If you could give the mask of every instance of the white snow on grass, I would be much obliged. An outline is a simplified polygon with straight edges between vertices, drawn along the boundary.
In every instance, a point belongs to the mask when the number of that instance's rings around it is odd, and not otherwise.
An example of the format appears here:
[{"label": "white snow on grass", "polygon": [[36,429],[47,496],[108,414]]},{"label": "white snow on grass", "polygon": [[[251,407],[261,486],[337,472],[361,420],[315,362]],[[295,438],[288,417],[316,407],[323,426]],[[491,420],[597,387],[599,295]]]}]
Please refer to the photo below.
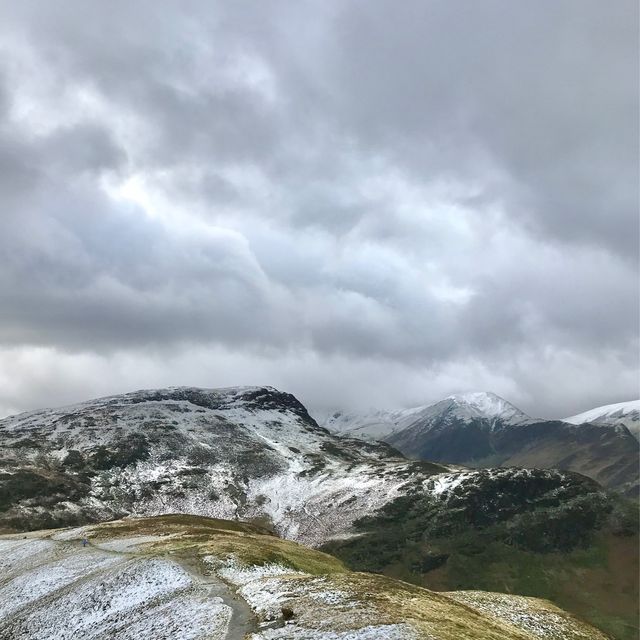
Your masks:
[{"label": "white snow on grass", "polygon": [[77,554],[65,557],[55,562],[51,562],[22,573],[9,581],[0,583],[0,619],[4,618],[38,599],[63,588],[83,576],[116,564],[125,560],[110,555],[79,549]]},{"label": "white snow on grass", "polygon": [[222,640],[226,638],[232,612],[219,598],[207,598],[191,594],[186,594],[171,600],[130,615],[124,625],[117,630],[117,640]]},{"label": "white snow on grass", "polygon": [[155,558],[130,560],[116,567],[105,570],[73,583],[62,593],[39,606],[31,606],[24,618],[18,615],[11,629],[11,638],[36,638],[50,640],[72,640],[94,637],[102,633],[106,635],[129,619],[133,612],[159,604],[162,600],[182,594],[194,586],[187,572],[174,562]]},{"label": "white snow on grass", "polygon": [[237,592],[251,607],[262,620],[275,620],[280,616],[283,603],[292,598],[308,598],[316,606],[352,608],[357,605],[352,596],[346,592],[332,586],[330,580],[325,576],[312,576],[277,563],[270,563],[262,565],[244,565],[238,562],[236,558],[230,557],[223,561],[218,557],[207,556],[202,559],[216,573],[226,581],[239,588]]},{"label": "white snow on grass", "polygon": [[592,628],[587,631],[572,617],[550,603],[528,597],[477,591],[460,591],[446,593],[449,597],[492,617],[505,621],[536,638],[547,640],[606,640],[607,636]]},{"label": "white snow on grass", "polygon": [[213,556],[206,556],[202,559],[206,564],[213,568],[215,572],[225,580],[236,586],[243,586],[251,582],[265,578],[270,577],[286,575],[306,575],[298,571],[277,563],[270,563],[262,565],[242,565],[234,558],[230,558],[224,562]]},{"label": "white snow on grass", "polygon": [[390,625],[372,625],[360,629],[336,632],[324,630],[303,629],[297,628],[293,625],[287,625],[282,628],[265,630],[251,635],[249,640],[419,640],[430,640],[422,633],[419,637],[412,628],[404,624],[392,624]]},{"label": "white snow on grass", "polygon": [[25,540],[12,539],[8,540],[4,539],[0,541],[0,579],[5,579],[11,574],[43,561],[55,551],[56,547],[53,542],[46,540],[23,539]]},{"label": "white snow on grass", "polygon": [[[88,459],[100,445],[118,449],[134,435],[149,444],[144,458],[122,468],[117,466],[94,475],[89,496],[78,500],[75,509],[90,521],[108,520],[118,512],[140,517],[165,513],[188,513],[224,519],[269,518],[280,535],[314,546],[336,536],[350,535],[355,519],[368,515],[399,495],[417,471],[412,463],[393,457],[385,445],[366,445],[331,435],[306,417],[302,408],[284,394],[268,388],[237,388],[213,390],[187,388],[144,391],[96,400],[64,408],[39,411],[0,420],[0,433],[8,448],[29,436],[43,443],[42,453],[59,458],[66,451],[75,450]],[[26,507],[28,514],[39,515],[38,506]],[[82,529],[59,536],[82,537]],[[65,502],[60,517],[75,506]],[[21,454],[31,456],[27,448]]]},{"label": "white snow on grass", "polygon": [[259,506],[249,513],[250,516],[267,515],[276,526],[279,534],[288,539],[292,539],[311,546],[317,546],[336,536],[351,532],[352,523],[357,519],[373,512],[400,495],[402,489],[407,483],[407,479],[399,473],[396,477],[384,472],[406,470],[407,463],[388,463],[382,468],[373,464],[359,464],[348,469],[342,464],[329,464],[321,473],[310,475],[283,474],[250,481],[247,492],[248,501]]},{"label": "white snow on grass", "polygon": [[473,471],[440,474],[435,475],[424,481],[423,486],[425,490],[438,497],[445,498],[459,486],[468,481],[472,480],[479,475],[479,472]]}]

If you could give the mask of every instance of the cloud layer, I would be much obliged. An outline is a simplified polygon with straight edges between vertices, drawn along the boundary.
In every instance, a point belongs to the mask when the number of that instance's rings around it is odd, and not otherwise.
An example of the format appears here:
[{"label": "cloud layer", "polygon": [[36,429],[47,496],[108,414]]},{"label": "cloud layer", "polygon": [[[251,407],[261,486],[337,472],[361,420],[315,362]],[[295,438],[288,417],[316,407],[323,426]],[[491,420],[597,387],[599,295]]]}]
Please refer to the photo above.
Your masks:
[{"label": "cloud layer", "polygon": [[421,404],[459,390],[491,389],[539,415],[561,415],[638,395],[638,10],[636,2],[546,1],[524,5],[499,0],[482,3],[430,1],[220,3],[115,1],[103,6],[70,0],[62,6],[28,2],[0,5],[0,414],[134,388],[172,384],[272,384],[291,390],[313,407]]}]

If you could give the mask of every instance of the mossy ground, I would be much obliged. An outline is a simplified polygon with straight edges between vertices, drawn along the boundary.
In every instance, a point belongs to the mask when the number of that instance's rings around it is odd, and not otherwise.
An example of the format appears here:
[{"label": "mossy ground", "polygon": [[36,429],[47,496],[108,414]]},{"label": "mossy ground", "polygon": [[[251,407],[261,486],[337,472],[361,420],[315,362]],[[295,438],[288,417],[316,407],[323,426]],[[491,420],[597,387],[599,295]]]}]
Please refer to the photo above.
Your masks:
[{"label": "mossy ground", "polygon": [[[568,553],[540,553],[525,551],[499,541],[483,540],[470,535],[455,539],[430,540],[428,544],[408,544],[403,549],[403,554],[387,565],[367,568],[431,589],[440,591],[473,589],[514,594],[544,598],[602,629],[618,640],[638,640],[638,535],[620,536],[602,532],[587,548],[577,548]],[[365,551],[361,548],[353,555],[344,552],[344,548],[334,550],[352,569],[362,568]],[[441,566],[425,573],[415,570],[424,560],[425,555],[433,556],[444,555],[448,557]],[[369,552],[369,565],[375,564],[375,549],[368,546]]]},{"label": "mossy ground", "polygon": [[[544,502],[524,501],[531,512],[515,513],[492,511],[481,493],[477,505],[451,501],[443,508],[428,502],[419,495],[403,497],[383,509],[377,517],[364,519],[356,524],[365,535],[353,539],[325,544],[324,550],[342,559],[352,569],[378,572],[435,590],[485,590],[544,598],[605,630],[618,640],[638,640],[638,505],[624,499],[604,501],[601,493],[596,491],[591,495],[568,496],[559,503],[549,503],[546,494],[541,494]],[[476,512],[484,514],[486,522],[477,520]]]},{"label": "mossy ground", "polygon": [[155,535],[172,536],[165,541],[146,545],[150,552],[159,547],[165,552],[201,558],[205,556],[234,557],[242,564],[259,566],[274,563],[314,575],[348,571],[342,561],[328,554],[276,537],[267,529],[254,524],[236,521],[229,521],[190,515],[176,514],[119,521],[92,526],[87,535],[93,539]]}]

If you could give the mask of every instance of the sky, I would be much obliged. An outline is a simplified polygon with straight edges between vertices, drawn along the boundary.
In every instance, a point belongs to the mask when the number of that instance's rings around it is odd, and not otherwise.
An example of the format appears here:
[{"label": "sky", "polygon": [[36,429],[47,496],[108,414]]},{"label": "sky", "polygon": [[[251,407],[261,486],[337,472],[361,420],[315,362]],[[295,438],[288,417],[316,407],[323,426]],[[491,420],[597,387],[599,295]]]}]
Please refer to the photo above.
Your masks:
[{"label": "sky", "polygon": [[180,385],[211,387],[264,384],[292,392],[312,409],[413,406],[465,391],[491,390],[539,417],[556,417],[639,396],[638,189],[638,6],[636,0],[540,0],[533,2],[450,0],[249,0],[245,2],[113,0],[109,2],[0,0],[0,415],[144,388]]}]

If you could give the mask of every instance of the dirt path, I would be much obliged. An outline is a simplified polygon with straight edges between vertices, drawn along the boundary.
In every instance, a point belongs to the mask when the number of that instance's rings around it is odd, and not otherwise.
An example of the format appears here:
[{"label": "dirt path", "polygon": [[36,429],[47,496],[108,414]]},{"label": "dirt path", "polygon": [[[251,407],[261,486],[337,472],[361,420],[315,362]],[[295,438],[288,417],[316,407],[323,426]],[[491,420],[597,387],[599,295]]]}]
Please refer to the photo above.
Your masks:
[{"label": "dirt path", "polygon": [[256,617],[246,601],[234,593],[228,585],[218,577],[214,575],[204,575],[199,571],[197,562],[193,559],[188,558],[172,557],[174,561],[178,562],[189,574],[197,585],[208,592],[211,597],[219,597],[232,611],[232,615],[225,640],[243,640],[258,629],[258,622]]}]

